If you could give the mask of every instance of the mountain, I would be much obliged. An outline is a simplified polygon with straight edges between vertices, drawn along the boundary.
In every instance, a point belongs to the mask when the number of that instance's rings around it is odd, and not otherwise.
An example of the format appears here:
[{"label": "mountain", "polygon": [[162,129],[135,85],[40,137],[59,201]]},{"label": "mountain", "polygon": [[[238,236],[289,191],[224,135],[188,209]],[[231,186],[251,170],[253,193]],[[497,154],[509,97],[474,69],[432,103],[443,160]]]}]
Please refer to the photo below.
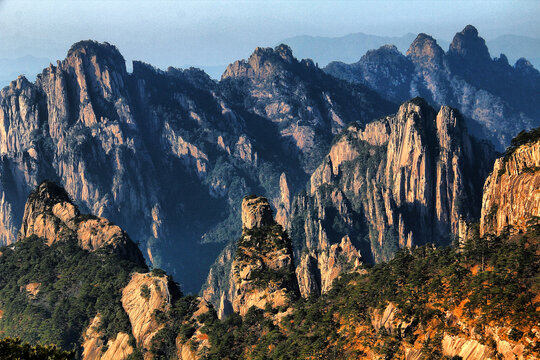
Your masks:
[{"label": "mountain", "polygon": [[[176,284],[163,270],[155,269],[150,272],[138,247],[123,230],[106,219],[89,214],[82,214],[63,188],[51,182],[43,182],[28,196],[21,228],[16,242],[0,248],[0,330],[3,336],[16,337],[33,344],[39,344],[33,348],[55,359],[77,358],[89,360],[158,358],[181,352],[182,348],[177,348],[176,338],[189,322],[204,314],[211,319],[216,318],[204,300],[195,297],[183,296]],[[25,345],[17,346],[21,341],[5,339],[0,343],[0,353],[4,359],[25,350]],[[73,351],[71,355],[50,346],[38,345],[56,343],[61,349]],[[166,336],[173,332],[172,341]]]},{"label": "mountain", "polygon": [[[299,298],[298,285],[294,276],[292,244],[286,232],[274,221],[269,201],[262,197],[246,196],[242,203],[242,236],[236,244],[230,276],[236,287],[232,294],[234,311],[220,321],[211,305],[201,298],[182,295],[170,276],[158,268],[149,272],[144,264],[138,264],[142,255],[124,232],[103,218],[81,214],[64,189],[51,182],[43,182],[29,195],[18,241],[0,249],[0,329],[3,335],[18,336],[33,343],[55,342],[65,349],[73,349],[79,359],[254,359],[259,358],[282,359],[334,358],[339,359],[386,358],[409,359],[458,357],[466,359],[494,357],[532,359],[538,358],[538,277],[540,228],[532,221],[526,227],[516,222],[516,231],[504,231],[499,235],[480,236],[479,226],[472,224],[458,247],[435,248],[431,245],[400,249],[392,260],[372,267],[362,264],[336,277],[330,289],[319,297]],[[514,171],[513,164],[521,164],[516,185],[530,184],[527,173],[537,177],[522,160],[535,159],[538,134],[537,130],[516,137],[507,152],[507,171]],[[532,220],[536,213],[529,213],[531,199],[523,195],[512,204]],[[418,107],[428,114],[431,108],[421,100],[415,100],[401,106],[417,111],[409,120],[418,117]],[[0,349],[12,354],[20,350],[17,341],[0,340]],[[491,192],[492,182],[487,179],[483,199]],[[505,185],[515,189],[510,182],[498,182],[495,188]],[[66,359],[69,355],[56,352],[50,355]],[[501,167],[499,159],[491,176]],[[440,120],[449,108],[441,108]],[[36,346],[36,351],[55,350]],[[497,176],[517,176],[503,173]]]},{"label": "mountain", "polygon": [[122,288],[129,283],[130,273],[134,271],[148,271],[141,253],[137,247],[121,229],[103,218],[79,213],[78,207],[72,203],[64,189],[52,183],[43,182],[29,195],[17,242],[1,248],[0,308],[2,312],[0,328],[4,336],[16,336],[33,343],[55,343],[66,349],[73,349],[80,354],[81,338],[84,330],[91,322],[95,324],[100,337],[111,340],[110,349],[126,345],[131,331],[130,322],[122,307]]},{"label": "mountain", "polygon": [[509,34],[506,34],[487,41],[488,46],[493,54],[507,54],[510,62],[514,62],[522,57],[528,59],[536,69],[540,69],[540,58],[538,55],[540,52],[540,39],[527,36],[521,36]]},{"label": "mountain", "polygon": [[[313,173],[305,189],[290,198],[290,209],[281,221],[291,237],[299,288],[302,296],[319,295],[329,290],[336,279],[343,273],[360,270],[362,266],[389,261],[400,248],[412,248],[430,243],[446,247],[457,240],[466,238],[471,224],[480,220],[482,203],[482,188],[495,160],[495,152],[492,146],[469,135],[463,118],[456,109],[444,106],[437,111],[420,97],[401,104],[397,113],[366,124],[352,123],[333,140],[330,150]],[[232,282],[231,270],[239,246],[234,241],[224,249],[211,268],[201,295],[216,307],[220,319],[230,311],[236,288]]]},{"label": "mountain", "polygon": [[[469,136],[464,120],[457,110],[444,106],[437,112],[422,99],[417,98],[403,104],[397,113],[366,125],[352,124],[335,139],[329,153],[312,175],[306,190],[294,197],[290,218],[287,224],[300,265],[297,270],[303,296],[327,290],[343,268],[354,268],[359,258],[353,254],[358,251],[362,263],[372,264],[390,260],[398,249],[432,243],[442,246],[449,245],[465,231],[467,222],[477,221],[480,217],[481,191],[483,183],[491,168],[494,152],[490,146]],[[340,256],[332,255],[337,251]]]},{"label": "mountain", "polygon": [[499,150],[503,150],[515,135],[522,130],[540,126],[540,113],[538,109],[540,86],[540,73],[526,59],[519,59],[513,66],[509,64],[506,56],[502,55],[498,58],[492,59],[484,40],[478,36],[478,32],[473,26],[469,25],[456,34],[446,53],[430,35],[419,34],[404,55],[394,46],[384,46],[368,52],[357,62],[349,65],[337,62],[331,63],[324,69],[331,75],[356,83],[361,83],[369,86],[393,101],[401,102],[415,96],[421,96],[434,105],[447,105],[455,107],[465,116],[469,128],[473,134],[493,142]]},{"label": "mountain", "polygon": [[524,231],[532,224],[540,222],[540,127],[529,132],[523,131],[514,139],[503,157],[496,160],[494,167],[484,186],[480,224],[480,234],[494,234],[499,235],[506,230],[517,231]]},{"label": "mountain", "polygon": [[[514,231],[481,236],[481,224],[469,223],[457,246],[437,247],[430,244],[413,247],[404,246],[395,253],[393,259],[373,266],[357,265],[338,275],[321,296],[302,298],[277,311],[283,312],[277,324],[271,307],[256,304],[241,316],[234,312],[220,321],[214,320],[206,323],[205,331],[212,346],[204,356],[210,359],[258,359],[309,359],[313,358],[356,359],[378,358],[397,359],[451,358],[474,359],[534,359],[538,357],[540,339],[537,329],[539,245],[540,229],[536,215],[538,202],[535,195],[537,174],[530,166],[539,153],[535,147],[538,140],[538,130],[517,136],[506,154],[508,167],[505,171],[520,169],[518,173],[500,174],[496,176],[521,176],[513,182],[504,180],[495,184],[488,178],[485,183],[483,197],[481,192],[482,179],[477,179],[473,195],[465,203],[480,203],[480,199],[490,199],[493,189],[513,195],[518,187],[525,190],[508,205],[518,209],[516,219],[529,218],[528,225],[517,222]],[[470,176],[461,167],[467,160],[464,144],[474,142],[463,130],[464,123],[455,110],[443,106],[437,115],[424,101],[416,99],[403,105],[397,115],[368,125],[361,129],[351,125],[337,140],[330,153],[339,154],[336,148],[342,142],[351,144],[372,141],[389,141],[375,132],[385,124],[406,139],[426,139],[421,135],[408,134],[403,124],[409,123],[417,131],[429,129],[429,124],[438,131],[436,138],[443,142],[424,146],[426,160],[445,154],[453,159],[449,162],[438,159],[438,174],[446,173],[447,179],[460,175],[464,180]],[[250,245],[249,249],[258,249],[275,230],[262,224],[272,224],[268,203],[257,197],[243,200],[259,203],[246,208],[244,224],[255,224],[260,231],[259,242]],[[427,214],[417,213],[411,217],[411,223],[427,231],[423,216],[444,216],[445,210],[440,208]],[[260,267],[266,260],[257,262],[260,252],[233,251],[233,263],[241,255],[243,262],[255,261]],[[460,188],[442,179],[436,188],[447,195]],[[428,169],[427,160],[424,166],[404,165],[407,170]],[[445,163],[454,164],[453,172],[443,171]],[[495,164],[491,177],[500,170],[500,158]],[[355,177],[353,172],[339,171],[339,175]],[[337,259],[347,256],[347,250],[338,252]],[[402,154],[415,155],[402,146]],[[439,150],[438,154],[426,155],[433,149]],[[421,181],[426,189],[433,183]],[[440,201],[444,198],[433,194],[432,198]],[[324,254],[326,249],[318,249],[317,254]],[[430,179],[427,171],[421,179]],[[439,234],[431,234],[433,243]],[[268,290],[280,288],[269,284]],[[329,179],[333,178],[330,162]],[[340,211],[350,206],[342,204]],[[328,208],[321,212],[332,213]],[[385,211],[371,211],[375,214]]]},{"label": "mountain", "polygon": [[83,211],[106,217],[126,230],[139,245],[144,255],[154,266],[165,268],[177,278],[186,292],[197,292],[211,263],[226,243],[240,235],[240,202],[245,193],[257,192],[266,195],[274,207],[278,208],[282,197],[280,185],[286,185],[291,192],[303,184],[329,147],[333,136],[350,122],[360,120],[364,122],[393,111],[394,106],[363,85],[352,85],[329,76],[308,61],[297,61],[285,45],[272,49],[257,49],[249,60],[230,64],[221,82],[215,82],[199,69],[180,70],[172,68],[162,71],[140,62],[134,62],[132,74],[127,72],[124,58],[113,45],[91,41],[82,41],[73,45],[64,60],[43,70],[33,84],[22,76],[0,91],[0,209],[0,240],[4,245],[15,241],[27,194],[45,178],[60,183]]},{"label": "mountain", "polygon": [[318,63],[319,65],[324,66],[333,61],[339,61],[349,63],[357,61],[361,56],[371,49],[377,48],[384,45],[391,44],[395,45],[400,51],[406,51],[409,45],[415,38],[414,34],[409,33],[399,37],[381,36],[359,33],[355,33],[339,37],[326,37],[302,35],[284,39],[282,43],[289,45],[300,58],[308,58]]}]

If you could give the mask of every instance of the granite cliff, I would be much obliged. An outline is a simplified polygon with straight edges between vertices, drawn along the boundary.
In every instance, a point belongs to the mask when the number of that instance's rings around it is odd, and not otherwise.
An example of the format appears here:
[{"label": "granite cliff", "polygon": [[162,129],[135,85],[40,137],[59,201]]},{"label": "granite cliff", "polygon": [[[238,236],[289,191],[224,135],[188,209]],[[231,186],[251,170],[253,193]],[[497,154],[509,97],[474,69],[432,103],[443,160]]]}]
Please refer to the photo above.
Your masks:
[{"label": "granite cliff", "polygon": [[204,299],[215,305],[221,319],[233,311],[243,316],[253,307],[265,310],[268,308],[280,312],[286,311],[299,296],[298,285],[296,280],[291,242],[287,234],[280,225],[275,222],[270,204],[266,198],[253,196],[247,196],[242,203],[242,235],[234,246],[235,250],[231,260],[226,262],[228,251],[222,254],[223,265],[220,270],[227,273],[219,278],[210,273],[203,294]]},{"label": "granite cliff", "polygon": [[466,118],[468,127],[475,136],[492,141],[500,152],[508,146],[512,138],[524,129],[540,126],[540,115],[537,104],[539,100],[540,88],[540,73],[525,59],[519,59],[514,65],[510,65],[506,56],[502,54],[497,58],[492,59],[484,40],[479,36],[476,28],[468,24],[461,32],[456,34],[448,50],[444,51],[431,36],[421,33],[413,41],[405,55],[398,51],[395,46],[388,45],[369,51],[356,63],[350,65],[338,62],[330,63],[324,70],[330,74],[343,79],[369,86],[392,101],[401,102],[415,96],[421,96],[434,105],[447,105],[457,108]]},{"label": "granite cliff", "polygon": [[467,222],[479,220],[482,184],[490,169],[494,153],[491,147],[469,136],[463,119],[457,110],[444,106],[437,112],[422,99],[417,98],[403,104],[396,114],[365,125],[351,125],[335,139],[329,153],[312,175],[306,190],[293,199],[291,215],[287,224],[299,262],[297,270],[302,295],[326,291],[342,269],[354,270],[362,262],[372,263],[390,260],[398,249],[430,243],[449,245],[465,231]]},{"label": "granite cliff", "polygon": [[127,72],[124,58],[113,45],[91,41],[82,41],[73,45],[64,60],[45,68],[33,84],[22,76],[0,91],[0,209],[0,242],[6,245],[15,241],[27,194],[45,178],[60,183],[83,211],[107,218],[121,226],[138,242],[143,254],[152,264],[170,270],[189,293],[198,291],[208,267],[226,243],[240,235],[239,204],[245,193],[263,193],[285,215],[289,207],[287,194],[303,184],[329,147],[333,135],[351,121],[368,121],[391,111],[394,106],[364,86],[347,84],[328,75],[308,61],[297,61],[286,46],[256,50],[249,60],[231,64],[220,82],[213,81],[202,71],[195,69],[180,70],[172,68],[163,71],[135,60],[131,74]]},{"label": "granite cliff", "polygon": [[485,182],[482,201],[482,212],[480,222],[480,235],[489,234],[499,235],[508,228],[512,231],[526,231],[529,226],[539,223],[540,219],[540,129],[536,129],[529,132],[523,132],[513,139],[511,147],[506,151],[504,157],[497,159],[492,172]]}]

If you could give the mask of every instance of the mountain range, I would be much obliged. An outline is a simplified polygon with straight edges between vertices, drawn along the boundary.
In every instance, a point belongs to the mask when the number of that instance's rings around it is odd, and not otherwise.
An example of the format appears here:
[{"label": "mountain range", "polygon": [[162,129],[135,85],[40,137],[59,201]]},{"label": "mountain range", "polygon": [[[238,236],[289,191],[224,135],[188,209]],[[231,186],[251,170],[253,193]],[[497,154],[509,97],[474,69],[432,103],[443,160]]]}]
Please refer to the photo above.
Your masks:
[{"label": "mountain range", "polygon": [[329,74],[354,82],[367,84],[388,98],[398,102],[404,101],[413,96],[421,96],[435,106],[448,105],[458,108],[468,121],[468,126],[472,133],[481,138],[490,139],[500,152],[509,144],[510,139],[523,129],[529,129],[540,125],[540,114],[538,110],[540,74],[526,59],[520,59],[512,66],[505,55],[492,59],[485,42],[478,34],[477,29],[469,25],[456,34],[446,53],[430,35],[419,34],[404,55],[392,46],[384,46],[368,52],[358,62],[349,65],[337,62],[330,63],[325,69]]},{"label": "mountain range", "polygon": [[[57,358],[110,359],[195,359],[400,358],[415,359],[443,357],[533,359],[538,355],[538,249],[540,209],[540,90],[540,73],[524,59],[511,66],[505,57],[492,59],[485,43],[470,24],[455,36],[446,53],[430,35],[418,34],[405,55],[392,45],[370,51],[355,64],[331,63],[323,69],[309,59],[297,60],[288,45],[255,49],[249,58],[229,64],[218,82],[197,68],[160,70],[136,60],[128,73],[124,58],[114,45],[87,40],[72,45],[65,59],[45,68],[32,83],[21,75],[0,92],[0,334],[35,344],[53,343],[70,352]],[[19,340],[7,338],[0,346],[18,347]]]},{"label": "mountain range", "polygon": [[[458,246],[437,249],[433,244],[412,248],[404,244],[393,259],[373,267],[367,266],[358,254],[352,254],[350,239],[321,250],[320,255],[329,254],[327,265],[346,265],[333,274],[333,283],[316,297],[302,292],[302,264],[294,265],[293,243],[284,228],[275,221],[268,199],[252,195],[244,197],[241,206],[242,236],[236,241],[228,276],[232,287],[229,312],[216,309],[203,298],[183,295],[171,277],[158,268],[148,271],[140,251],[123,230],[104,218],[81,213],[64,189],[51,182],[41,182],[28,197],[18,238],[14,244],[0,248],[0,329],[4,335],[17,336],[33,343],[53,342],[72,352],[64,352],[51,348],[35,348],[34,359],[81,359],[256,359],[262,357],[273,359],[323,358],[356,359],[384,357],[406,359],[441,358],[485,359],[497,357],[512,359],[535,359],[538,354],[538,251],[540,203],[537,196],[540,183],[540,133],[538,129],[515,137],[504,157],[498,158],[484,187],[479,225],[472,222],[459,238]],[[6,339],[0,343],[2,355],[14,355],[19,340]],[[416,100],[402,106],[399,111],[425,105]],[[424,123],[439,122],[448,115],[444,108],[437,120],[426,118]],[[349,137],[348,143],[361,143],[366,140]],[[509,200],[502,198],[501,193],[510,193]],[[449,139],[455,139],[456,132],[449,132]]]},{"label": "mountain range", "polygon": [[[296,36],[284,39],[280,42],[289,45],[299,58],[310,58],[321,66],[325,66],[333,61],[351,63],[355,62],[368,51],[386,45],[395,45],[400,52],[405,53],[416,35],[411,33],[400,36],[383,36],[360,33],[355,33],[337,37],[313,36],[306,35]],[[538,56],[540,49],[540,39],[528,36],[505,34],[487,40],[486,44],[493,55],[505,54],[512,63],[523,57],[529,60],[536,69],[540,69],[540,60]],[[444,50],[449,48],[450,42],[445,39],[437,38],[438,43]]]}]

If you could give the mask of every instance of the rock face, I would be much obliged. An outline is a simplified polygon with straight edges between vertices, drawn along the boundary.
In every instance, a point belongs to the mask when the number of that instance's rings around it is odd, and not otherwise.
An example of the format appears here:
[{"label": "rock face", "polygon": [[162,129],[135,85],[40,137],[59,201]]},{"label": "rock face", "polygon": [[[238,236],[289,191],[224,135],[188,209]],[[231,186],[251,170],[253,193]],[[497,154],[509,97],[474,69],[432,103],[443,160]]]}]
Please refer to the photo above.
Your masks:
[{"label": "rock face", "polygon": [[133,352],[133,348],[129,344],[129,335],[125,333],[118,333],[115,339],[109,339],[106,344],[106,351],[101,350],[105,344],[102,339],[102,335],[98,329],[100,322],[100,318],[98,314],[91,322],[83,336],[83,353],[82,358],[85,360],[92,360],[96,359],[105,360],[118,360],[125,359]]},{"label": "rock face", "polygon": [[225,286],[214,288],[212,279],[213,273],[209,274],[208,286],[203,293],[206,299],[214,304],[218,310],[218,315],[223,316],[227,314],[226,306],[231,306],[232,310],[244,316],[252,306],[262,309],[271,308],[281,310],[288,308],[299,295],[297,282],[295,277],[291,241],[280,225],[273,220],[272,211],[267,199],[262,197],[248,196],[242,201],[242,218],[243,230],[241,238],[237,241],[235,254],[230,263],[228,279],[229,287]]},{"label": "rock face", "polygon": [[[297,61],[293,56],[290,48],[282,44],[273,49],[269,48],[257,48],[248,60],[238,61],[228,66],[222,77],[222,82],[231,86],[241,86],[248,95],[248,106],[252,112],[270,120],[276,125],[281,136],[288,140],[291,151],[300,153],[300,165],[308,174],[314,169],[322,156],[321,149],[326,149],[333,134],[337,134],[350,119],[370,119],[373,113],[380,113],[380,109],[389,109],[389,104],[382,102],[376,95],[365,88],[345,88],[323,72],[310,60]],[[351,98],[342,96],[344,91],[350,92]],[[370,104],[374,104],[374,109],[368,110]],[[337,111],[338,103],[341,111]]]},{"label": "rock face", "polygon": [[311,177],[307,190],[295,197],[291,211],[290,230],[296,254],[303,254],[297,272],[302,295],[325,291],[342,268],[354,269],[361,260],[370,263],[389,260],[397,249],[433,242],[437,244],[450,244],[460,232],[464,222],[478,219],[480,215],[480,196],[482,183],[488,172],[494,156],[490,147],[469,137],[463,119],[455,109],[443,106],[438,113],[423,100],[418,98],[403,104],[397,114],[363,126],[351,125],[334,143],[329,153]]},{"label": "rock face", "polygon": [[139,250],[124,231],[119,227],[110,223],[107,219],[97,217],[90,215],[82,215],[72,202],[64,189],[51,182],[43,182],[30,194],[26,204],[22,225],[18,237],[22,239],[32,236],[43,238],[49,246],[58,241],[76,240],[81,248],[91,251],[105,248],[136,264],[145,267],[145,262]]},{"label": "rock face", "polygon": [[110,219],[127,231],[139,244],[154,266],[165,268],[175,275],[186,291],[198,291],[208,267],[225,244],[240,235],[240,202],[245,193],[260,192],[268,196],[276,208],[281,202],[280,176],[285,173],[291,192],[303,184],[329,147],[332,136],[350,121],[367,121],[392,111],[394,106],[363,86],[352,86],[329,76],[308,61],[298,62],[286,47],[256,50],[249,61],[232,64],[219,84],[198,69],[161,71],[141,62],[134,62],[132,74],[126,71],[125,60],[115,47],[106,43],[83,41],[73,45],[65,59],[49,66],[31,83],[22,76],[0,91],[0,241],[4,245],[15,241],[27,194],[45,178],[61,184],[82,210]]},{"label": "rock face", "polygon": [[480,223],[480,235],[493,234],[498,235],[508,227],[513,231],[526,231],[528,225],[537,224],[540,220],[540,129],[536,129],[528,133],[524,132],[512,140],[512,145],[507,151],[504,157],[497,159],[492,172],[485,182],[482,203],[482,209]]},{"label": "rock face", "polygon": [[368,52],[356,63],[348,65],[336,62],[329,64],[324,70],[330,74],[343,79],[370,86],[391,100],[401,102],[420,95],[434,105],[447,105],[455,107],[465,116],[469,128],[473,134],[491,141],[502,151],[519,131],[540,125],[540,114],[538,107],[540,88],[540,73],[525,59],[518,60],[514,66],[510,65],[505,55],[501,54],[499,58],[492,59],[485,43],[473,26],[468,25],[454,37],[449,49],[446,53],[431,36],[420,33],[410,46],[405,56],[392,46],[385,46]]},{"label": "rock face", "polygon": [[132,333],[136,341],[138,347],[146,350],[150,349],[152,337],[164,326],[159,324],[155,316],[155,310],[167,312],[172,301],[166,276],[154,276],[149,273],[134,273],[129,283],[122,291],[122,306],[129,317],[132,329]]}]

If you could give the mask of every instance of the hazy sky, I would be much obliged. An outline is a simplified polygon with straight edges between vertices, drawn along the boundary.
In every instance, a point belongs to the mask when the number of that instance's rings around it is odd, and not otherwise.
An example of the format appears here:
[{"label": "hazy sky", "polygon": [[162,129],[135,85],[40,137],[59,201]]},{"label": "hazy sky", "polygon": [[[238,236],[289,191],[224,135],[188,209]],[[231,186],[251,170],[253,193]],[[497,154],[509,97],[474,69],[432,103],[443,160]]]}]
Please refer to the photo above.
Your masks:
[{"label": "hazy sky", "polygon": [[426,32],[436,37],[449,40],[468,23],[475,25],[486,40],[507,33],[540,38],[540,0],[490,1],[486,0],[420,1],[384,1],[380,0],[362,1],[293,1],[240,1],[170,0],[166,1],[78,0],[52,0],[48,1],[0,0],[0,58],[13,58],[29,54],[61,60],[72,43],[86,38],[116,44],[127,60],[140,59],[161,67],[191,64],[204,65],[224,64],[248,56],[256,46],[271,46],[288,37],[299,35],[339,36],[355,32],[382,35],[402,35],[406,33]]}]

